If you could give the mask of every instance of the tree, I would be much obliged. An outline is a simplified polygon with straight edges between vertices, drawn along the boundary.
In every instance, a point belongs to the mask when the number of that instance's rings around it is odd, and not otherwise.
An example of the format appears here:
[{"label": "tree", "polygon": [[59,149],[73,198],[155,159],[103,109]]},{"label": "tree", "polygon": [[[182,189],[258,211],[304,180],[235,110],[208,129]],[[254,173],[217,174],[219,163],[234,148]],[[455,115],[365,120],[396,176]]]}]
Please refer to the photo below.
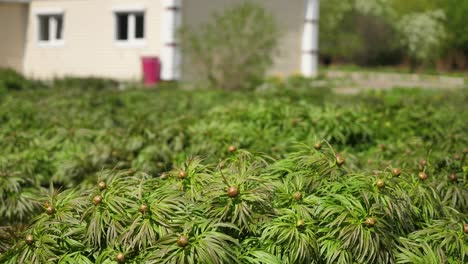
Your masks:
[{"label": "tree", "polygon": [[257,80],[263,77],[267,68],[272,64],[274,51],[277,45],[278,31],[274,18],[261,6],[249,2],[245,2],[227,9],[222,14],[215,14],[209,22],[197,28],[186,28],[181,30],[182,47],[192,74],[200,83],[210,87],[228,89],[238,89],[250,85]]},{"label": "tree", "polygon": [[446,14],[449,19],[446,20],[445,23],[449,36],[448,37],[451,45],[455,48],[462,50],[468,54],[468,15],[468,1],[462,0],[446,0],[446,4],[444,5]]},{"label": "tree", "polygon": [[445,29],[443,23],[445,19],[445,13],[441,10],[437,10],[435,11],[430,11],[422,13],[414,13],[403,16],[397,25],[399,32],[403,35],[402,43],[413,62],[411,66],[414,66],[414,62],[417,61],[425,63],[430,62],[439,57],[442,49],[443,42],[446,36]]}]

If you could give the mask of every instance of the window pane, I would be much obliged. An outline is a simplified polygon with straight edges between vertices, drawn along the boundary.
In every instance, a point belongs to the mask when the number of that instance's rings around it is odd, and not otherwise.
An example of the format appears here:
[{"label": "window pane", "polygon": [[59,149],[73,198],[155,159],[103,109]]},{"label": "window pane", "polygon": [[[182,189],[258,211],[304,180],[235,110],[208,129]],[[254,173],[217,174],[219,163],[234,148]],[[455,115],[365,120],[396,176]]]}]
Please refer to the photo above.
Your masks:
[{"label": "window pane", "polygon": [[39,27],[39,40],[42,41],[48,41],[49,39],[49,17],[40,15],[39,17],[38,15]]},{"label": "window pane", "polygon": [[142,13],[136,13],[135,16],[135,22],[136,20],[135,27],[136,25],[135,34],[135,38],[140,39],[144,38],[144,14]]},{"label": "window pane", "polygon": [[62,15],[58,15],[53,18],[56,19],[57,26],[56,37],[57,40],[61,40],[63,35],[63,17]]},{"label": "window pane", "polygon": [[117,21],[117,40],[127,40],[128,38],[128,14],[124,14],[121,13],[117,14],[116,13]]}]

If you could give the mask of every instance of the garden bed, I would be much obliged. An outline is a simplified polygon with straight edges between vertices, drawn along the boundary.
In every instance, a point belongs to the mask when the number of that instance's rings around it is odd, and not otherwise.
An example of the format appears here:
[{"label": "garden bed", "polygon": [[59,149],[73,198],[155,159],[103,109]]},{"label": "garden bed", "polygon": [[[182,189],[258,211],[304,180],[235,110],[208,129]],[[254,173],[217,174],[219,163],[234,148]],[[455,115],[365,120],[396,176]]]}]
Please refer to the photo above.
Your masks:
[{"label": "garden bed", "polygon": [[468,169],[467,164],[468,132],[468,90],[400,90],[367,92],[352,96],[336,95],[326,88],[311,88],[308,79],[274,80],[256,91],[234,92],[206,90],[186,91],[173,87],[148,90],[83,89],[62,87],[6,92],[0,99],[0,239],[0,262],[7,263],[461,263],[468,260]]}]

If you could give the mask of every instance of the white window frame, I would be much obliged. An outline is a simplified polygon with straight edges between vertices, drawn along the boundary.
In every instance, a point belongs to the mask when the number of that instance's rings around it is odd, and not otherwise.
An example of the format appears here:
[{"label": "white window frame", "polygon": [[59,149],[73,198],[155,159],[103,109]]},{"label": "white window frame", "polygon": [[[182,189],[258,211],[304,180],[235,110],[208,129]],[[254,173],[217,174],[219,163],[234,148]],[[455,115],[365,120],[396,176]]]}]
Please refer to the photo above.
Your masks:
[{"label": "white window frame", "polygon": [[[64,35],[65,13],[63,9],[59,8],[42,8],[33,11],[37,23],[36,30],[36,38],[37,42],[40,47],[59,47],[65,44],[64,38],[65,39]],[[55,19],[49,19],[49,40],[41,40],[40,36],[41,32],[40,16],[62,16],[62,26],[61,39],[57,39],[55,35],[57,30],[57,24]]]},{"label": "white window frame", "polygon": [[[112,8],[112,11],[114,19],[114,42],[116,46],[121,47],[141,47],[146,46],[147,30],[147,21],[146,8],[143,6],[117,6]],[[127,28],[128,40],[118,40],[118,21],[117,16],[119,13],[123,13],[128,14],[128,30]],[[143,38],[135,38],[136,23],[135,14],[139,13],[143,14],[144,23],[143,30],[144,30],[143,34]]]}]

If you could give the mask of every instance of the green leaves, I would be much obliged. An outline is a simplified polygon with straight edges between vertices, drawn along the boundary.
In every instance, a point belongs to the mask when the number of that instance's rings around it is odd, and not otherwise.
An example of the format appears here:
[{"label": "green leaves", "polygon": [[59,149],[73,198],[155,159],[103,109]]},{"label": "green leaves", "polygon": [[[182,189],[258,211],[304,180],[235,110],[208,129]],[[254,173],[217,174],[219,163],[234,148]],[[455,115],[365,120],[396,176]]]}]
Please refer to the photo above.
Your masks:
[{"label": "green leaves", "polygon": [[[184,230],[183,234],[172,234],[162,238],[153,250],[156,250],[154,254],[149,254],[147,259],[145,259],[145,263],[207,263],[215,263],[219,264],[226,263],[234,263],[238,262],[235,255],[234,247],[239,245],[237,240],[228,235],[220,232],[220,228],[231,228],[236,229],[235,226],[228,224],[217,224],[205,219],[198,218],[193,220],[189,228]],[[183,245],[179,243],[181,236],[188,237],[188,243]]]},{"label": "green leaves", "polygon": [[314,221],[310,219],[303,219],[299,216],[295,215],[292,211],[283,211],[280,216],[265,224],[262,232],[261,239],[265,244],[266,249],[271,253],[280,257],[289,263],[313,263],[317,261],[319,248],[316,236],[316,229]]},{"label": "green leaves", "polygon": [[[330,148],[314,149],[304,146],[280,161],[270,160],[241,150],[217,164],[205,165],[200,158],[192,158],[177,167],[164,178],[154,178],[146,174],[132,170],[120,171],[103,171],[89,190],[70,189],[58,192],[52,185],[47,197],[39,199],[44,211],[35,218],[26,233],[32,235],[32,242],[22,239],[3,256],[8,261],[27,261],[70,263],[74,261],[102,263],[112,263],[118,254],[123,253],[127,263],[300,263],[372,263],[453,262],[466,259],[466,235],[463,228],[468,219],[459,211],[445,202],[439,192],[449,196],[452,188],[458,188],[454,199],[464,199],[463,184],[439,184],[433,189],[434,170],[427,181],[420,181],[414,174],[406,173],[396,176],[387,171],[377,172],[372,176],[336,166],[334,150]],[[376,179],[385,179],[385,188],[376,186]],[[50,214],[48,207],[55,208]]]},{"label": "green leaves", "polygon": [[[447,262],[452,263],[456,260],[462,263],[468,259],[468,248],[466,247],[468,239],[463,231],[463,224],[468,220],[466,216],[455,212],[452,217],[434,221],[425,225],[424,228],[409,234],[408,239],[404,238],[401,238],[402,245],[399,249],[397,256],[400,260],[401,263],[409,263],[404,261],[413,260],[417,259],[422,260],[430,259],[434,263]],[[411,248],[416,249],[411,251]]]},{"label": "green leaves", "polygon": [[[238,226],[241,231],[250,232],[254,232],[262,222],[267,220],[273,213],[270,201],[272,195],[273,185],[269,182],[267,177],[261,177],[260,175],[266,164],[265,159],[257,158],[246,152],[241,152],[218,168],[218,171],[214,174],[210,185],[207,185],[211,191],[205,195],[208,200],[202,200],[207,206],[205,209],[208,216],[219,219],[219,221],[230,222]],[[232,194],[228,190],[233,187],[237,192],[236,196]]]},{"label": "green leaves", "polygon": [[[309,89],[314,81],[297,78],[268,83],[262,91],[229,94],[221,91],[149,90],[104,91],[42,90],[37,93],[22,92],[2,98],[0,109],[0,243],[0,263],[115,263],[119,253],[124,254],[126,263],[395,263],[466,262],[466,235],[463,230],[468,202],[466,158],[462,151],[468,143],[465,105],[466,91],[440,92],[405,90],[361,94],[357,97],[332,96],[328,90]],[[417,177],[423,169],[429,177],[423,181]],[[377,187],[376,180],[384,180],[384,187]],[[338,164],[337,153],[344,159],[344,164]],[[399,168],[401,173],[392,175],[392,168]],[[230,145],[237,146],[235,151],[227,150]],[[424,166],[418,162],[422,159],[428,160]],[[313,147],[316,142],[322,143],[320,148]],[[456,180],[447,177],[456,173]]]}]

